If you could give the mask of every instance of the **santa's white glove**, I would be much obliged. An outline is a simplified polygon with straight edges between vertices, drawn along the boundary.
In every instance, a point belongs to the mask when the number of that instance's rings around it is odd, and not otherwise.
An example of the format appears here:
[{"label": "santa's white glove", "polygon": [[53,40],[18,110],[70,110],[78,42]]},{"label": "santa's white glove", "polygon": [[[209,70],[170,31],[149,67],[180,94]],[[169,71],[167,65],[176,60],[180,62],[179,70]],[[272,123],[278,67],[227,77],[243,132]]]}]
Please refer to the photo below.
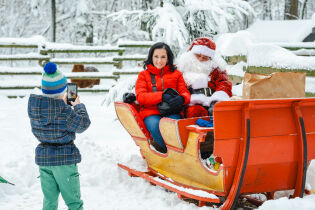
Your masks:
[{"label": "santa's white glove", "polygon": [[204,103],[204,102],[208,100],[207,99],[208,97],[203,94],[192,94],[191,97],[190,101],[190,105],[200,104],[200,105]]},{"label": "santa's white glove", "polygon": [[230,99],[229,95],[224,91],[217,91],[215,92],[214,92],[212,96],[208,97],[207,96],[205,101],[201,104],[204,106],[210,106],[211,102],[214,101],[226,101]]}]

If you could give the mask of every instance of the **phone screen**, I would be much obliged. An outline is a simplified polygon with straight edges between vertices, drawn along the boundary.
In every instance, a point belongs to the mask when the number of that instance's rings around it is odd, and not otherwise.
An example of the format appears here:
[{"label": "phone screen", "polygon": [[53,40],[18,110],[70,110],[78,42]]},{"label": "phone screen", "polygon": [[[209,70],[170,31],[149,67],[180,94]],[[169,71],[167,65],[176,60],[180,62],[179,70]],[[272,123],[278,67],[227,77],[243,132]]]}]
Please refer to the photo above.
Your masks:
[{"label": "phone screen", "polygon": [[68,86],[67,91],[68,99],[72,99],[73,102],[76,98],[77,96],[77,85],[72,83],[69,83]]}]

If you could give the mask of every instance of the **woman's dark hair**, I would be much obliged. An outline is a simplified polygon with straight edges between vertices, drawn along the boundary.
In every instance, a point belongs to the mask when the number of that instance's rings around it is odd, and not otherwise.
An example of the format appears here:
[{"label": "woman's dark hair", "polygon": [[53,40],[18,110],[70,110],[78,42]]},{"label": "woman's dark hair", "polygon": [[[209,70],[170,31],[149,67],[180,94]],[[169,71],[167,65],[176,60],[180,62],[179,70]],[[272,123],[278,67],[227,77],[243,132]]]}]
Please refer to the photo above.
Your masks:
[{"label": "woman's dark hair", "polygon": [[173,64],[174,60],[174,56],[169,46],[166,44],[162,42],[157,42],[159,43],[156,43],[150,48],[149,53],[147,58],[144,62],[143,68],[146,69],[149,64],[153,65],[153,58],[152,60],[153,54],[155,49],[165,49],[167,54],[167,58],[168,60],[166,65],[169,65],[170,71],[173,72],[176,70],[176,66]]}]

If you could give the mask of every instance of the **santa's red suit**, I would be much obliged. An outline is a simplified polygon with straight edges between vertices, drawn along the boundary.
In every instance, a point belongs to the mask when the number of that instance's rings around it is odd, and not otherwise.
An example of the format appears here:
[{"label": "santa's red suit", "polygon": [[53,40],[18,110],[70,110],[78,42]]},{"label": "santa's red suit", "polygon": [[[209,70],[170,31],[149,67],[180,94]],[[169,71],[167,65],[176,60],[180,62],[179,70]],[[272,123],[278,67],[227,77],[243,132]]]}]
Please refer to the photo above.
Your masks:
[{"label": "santa's red suit", "polygon": [[[177,62],[178,64],[178,68],[183,74],[187,87],[195,90],[199,90],[205,88],[211,88],[211,96],[207,96],[204,94],[192,94],[191,97],[190,105],[185,111],[186,117],[191,117],[208,116],[208,110],[204,107],[209,107],[212,101],[224,101],[228,100],[232,95],[232,83],[228,80],[228,76],[224,68],[225,62],[219,58],[215,56],[215,44],[208,38],[198,38],[194,40],[194,41],[188,51],[181,55]],[[195,54],[199,54],[204,55],[210,57],[210,60],[206,61],[200,61],[196,58]]]}]

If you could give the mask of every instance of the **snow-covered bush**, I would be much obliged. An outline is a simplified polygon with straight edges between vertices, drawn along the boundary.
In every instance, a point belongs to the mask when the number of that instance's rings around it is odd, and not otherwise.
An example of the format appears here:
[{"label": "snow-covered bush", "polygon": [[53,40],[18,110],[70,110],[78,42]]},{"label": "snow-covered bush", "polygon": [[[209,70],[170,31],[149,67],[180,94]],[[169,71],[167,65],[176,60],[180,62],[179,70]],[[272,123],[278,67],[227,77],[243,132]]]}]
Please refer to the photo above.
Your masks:
[{"label": "snow-covered bush", "polygon": [[103,103],[104,104],[107,106],[108,106],[114,102],[117,101],[122,101],[123,97],[123,94],[129,92],[135,93],[135,85],[137,78],[137,76],[131,76],[124,79],[119,80],[112,88],[110,88],[109,92],[106,96]]}]

